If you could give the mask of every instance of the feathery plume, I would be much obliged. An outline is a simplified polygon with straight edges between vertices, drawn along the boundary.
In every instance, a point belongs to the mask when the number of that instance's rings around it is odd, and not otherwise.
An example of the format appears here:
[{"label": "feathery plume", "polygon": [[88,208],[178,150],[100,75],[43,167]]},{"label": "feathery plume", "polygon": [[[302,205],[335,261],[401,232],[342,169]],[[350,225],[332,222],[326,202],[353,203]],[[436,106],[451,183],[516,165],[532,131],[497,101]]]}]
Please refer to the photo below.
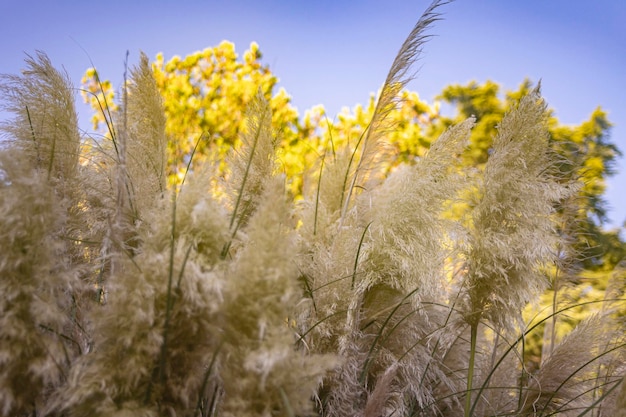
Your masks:
[{"label": "feathery plume", "polygon": [[264,182],[274,174],[275,168],[275,153],[277,141],[273,134],[271,124],[272,114],[268,103],[260,90],[247,111],[247,131],[241,135],[241,146],[231,154],[228,165],[231,169],[231,177],[227,184],[228,192],[232,199],[233,205],[230,225],[233,232],[246,223],[249,216],[254,212],[257,200],[262,193]]},{"label": "feathery plume", "polygon": [[558,240],[554,224],[555,205],[575,193],[575,186],[561,178],[555,167],[556,156],[549,150],[546,107],[537,87],[520,101],[519,106],[506,115],[501,123],[493,144],[493,151],[485,167],[483,180],[478,187],[477,202],[472,212],[472,220],[466,252],[467,273],[464,285],[468,296],[466,310],[468,323],[476,325],[484,316],[501,329],[511,328],[518,320],[522,307],[536,298],[547,283],[538,268],[553,259],[555,246]]},{"label": "feathery plume", "polygon": [[[65,334],[65,327],[68,323],[66,312],[69,302],[67,295],[74,283],[74,274],[68,264],[66,244],[60,238],[66,217],[65,205],[48,181],[46,172],[33,168],[23,150],[17,149],[0,150],[0,249],[0,341],[0,416],[9,416],[32,412],[42,401],[42,396],[62,380],[69,364],[72,339]],[[61,342],[64,336],[69,343],[67,347]]]},{"label": "feathery plume", "polygon": [[364,175],[374,167],[377,159],[384,157],[385,153],[381,152],[382,138],[393,128],[388,117],[389,113],[396,108],[400,91],[412,80],[413,74],[409,72],[421,53],[422,47],[429,37],[425,32],[434,22],[440,19],[440,15],[436,10],[450,1],[434,0],[422,15],[401,47],[392,65],[384,83],[369,125],[360,139],[355,154],[361,146],[360,157],[353,173],[346,172],[351,176],[350,186],[347,191],[347,195],[343,200],[342,217],[345,215],[351,200],[351,196],[355,186],[359,185],[360,175]]},{"label": "feathery plume", "polygon": [[141,53],[140,63],[136,68],[132,68],[127,100],[122,111],[127,113],[126,125],[128,142],[126,147],[128,174],[131,179],[133,204],[139,215],[154,203],[155,198],[162,197],[165,191],[166,183],[165,171],[166,155],[165,116],[163,106],[163,100],[157,87],[147,55]]},{"label": "feathery plume", "polygon": [[470,119],[447,130],[432,146],[427,155],[413,166],[400,166],[374,191],[362,194],[359,204],[360,209],[369,225],[361,269],[369,272],[362,274],[369,284],[365,286],[383,284],[407,294],[419,287],[413,299],[443,300],[446,285],[443,265],[447,252],[444,247],[444,239],[451,225],[441,217],[446,203],[451,201],[464,184],[463,177],[454,171],[455,161],[468,143],[474,120]]},{"label": "feathery plume", "polygon": [[[549,413],[557,413],[564,416],[579,416],[582,411],[592,407],[594,388],[599,383],[597,372],[598,366],[609,363],[613,357],[621,351],[623,353],[626,348],[622,340],[621,344],[611,349],[606,349],[610,342],[617,334],[613,331],[607,331],[606,321],[611,319],[607,315],[595,314],[583,321],[557,345],[550,356],[544,361],[540,370],[532,379],[526,391],[521,415],[535,415],[538,411],[542,414]],[[612,375],[607,380],[600,381],[608,383],[604,388],[608,388],[619,381],[619,377]]]},{"label": "feathery plume", "polygon": [[75,175],[78,164],[80,145],[77,117],[74,105],[74,90],[67,74],[62,74],[53,67],[47,55],[38,51],[36,57],[28,55],[25,60],[27,67],[21,76],[3,75],[0,81],[0,92],[6,100],[5,109],[14,114],[15,118],[1,127],[17,145],[26,149],[29,158],[35,166],[47,172],[49,178],[60,178],[67,180]]},{"label": "feathery plume", "polygon": [[33,411],[42,405],[42,401],[63,378],[74,353],[81,350],[81,345],[68,330],[71,326],[66,313],[70,306],[70,293],[78,287],[76,268],[72,264],[73,250],[64,238],[72,234],[74,225],[68,215],[73,213],[80,136],[78,132],[72,85],[68,77],[55,69],[46,55],[38,51],[36,57],[26,56],[27,67],[20,76],[2,75],[0,81],[0,92],[4,109],[14,114],[14,118],[4,122],[1,128],[10,141],[0,151],[0,276],[0,340],[0,415],[14,415]]},{"label": "feathery plume", "polygon": [[575,187],[564,179],[556,167],[556,156],[549,148],[546,105],[540,95],[539,86],[520,100],[518,107],[506,114],[500,124],[498,133],[493,142],[493,150],[485,166],[482,181],[477,187],[477,200],[472,211],[467,233],[467,245],[461,249],[465,256],[466,269],[461,286],[466,320],[471,329],[471,342],[466,395],[465,416],[469,417],[476,403],[472,407],[472,395],[478,326],[484,318],[494,325],[497,332],[511,330],[521,323],[521,310],[529,302],[535,300],[548,285],[539,267],[554,260],[554,253],[558,240],[553,217],[556,210],[555,206],[575,192]]},{"label": "feathery plume", "polygon": [[289,206],[285,197],[284,178],[275,177],[266,180],[255,210],[244,230],[245,240],[235,259],[226,272],[227,278],[224,290],[224,312],[226,321],[224,330],[225,348],[230,353],[225,359],[221,375],[225,392],[223,410],[225,416],[241,416],[300,415],[311,410],[312,404],[311,400],[326,370],[336,362],[331,356],[309,355],[294,349],[295,334],[291,321],[294,316],[294,308],[302,299],[297,271],[292,259],[293,237]]},{"label": "feathery plume", "polygon": [[[203,201],[209,194],[192,193],[183,200],[176,211],[182,213],[181,218],[169,216],[173,209],[163,200],[146,219],[161,219],[139,229],[142,251],[132,259],[123,258],[116,273],[109,278],[107,303],[94,313],[94,352],[81,358],[72,369],[67,386],[61,390],[53,408],[67,411],[72,415],[86,415],[107,416],[122,412],[153,415],[171,412],[181,415],[192,413],[204,393],[205,380],[214,370],[208,369],[218,352],[217,317],[221,298],[221,278],[215,271],[215,265],[207,263],[207,259],[217,259],[217,255],[207,256],[206,247],[223,245],[205,245],[205,226],[213,224],[217,236],[224,238],[227,227],[225,216],[220,211],[204,212],[211,204]],[[203,221],[212,216],[222,216],[222,220]]]}]

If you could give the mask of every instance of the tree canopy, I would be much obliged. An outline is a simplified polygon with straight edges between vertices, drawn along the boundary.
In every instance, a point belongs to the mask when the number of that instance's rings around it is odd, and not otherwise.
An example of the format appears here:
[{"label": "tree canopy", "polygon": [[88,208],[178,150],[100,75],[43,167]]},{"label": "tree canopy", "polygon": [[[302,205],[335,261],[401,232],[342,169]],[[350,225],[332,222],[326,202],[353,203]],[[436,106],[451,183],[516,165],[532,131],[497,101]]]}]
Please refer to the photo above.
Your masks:
[{"label": "tree canopy", "polygon": [[[262,54],[257,44],[253,42],[240,58],[233,43],[225,42],[184,57],[175,56],[167,60],[159,53],[151,64],[165,108],[168,143],[168,172],[171,183],[180,181],[192,155],[194,166],[210,164],[223,174],[226,169],[225,156],[246,129],[245,122],[246,110],[259,91],[268,101],[272,115],[272,127],[277,137],[280,166],[288,178],[293,196],[299,198],[308,186],[302,180],[304,172],[317,172],[325,158],[332,157],[334,150],[346,145],[355,147],[367,130],[375,109],[376,97],[371,96],[369,102],[341,113],[331,120],[322,106],[309,109],[302,115],[297,114],[285,89],[277,89],[278,79],[262,61]],[[516,90],[505,91],[493,80],[446,86],[432,104],[422,100],[417,92],[401,90],[399,104],[388,114],[384,153],[388,172],[401,163],[412,163],[424,156],[433,141],[447,128],[471,116],[477,118],[463,164],[481,169],[487,160],[500,122],[518,101],[532,89],[532,80],[523,80]],[[602,231],[607,209],[603,196],[606,189],[606,179],[614,173],[615,162],[620,153],[610,138],[611,123],[601,106],[590,110],[589,118],[577,125],[563,125],[551,111],[549,121],[549,131],[553,150],[563,157],[561,169],[578,178],[581,185],[575,208],[580,233],[577,248],[583,255],[585,268],[612,269],[626,252],[617,232]],[[97,70],[90,68],[83,78],[84,96],[94,109],[94,127],[102,129],[108,117],[117,110],[115,91],[109,81],[101,80]],[[453,115],[442,114],[440,110],[442,101],[456,108]]]}]

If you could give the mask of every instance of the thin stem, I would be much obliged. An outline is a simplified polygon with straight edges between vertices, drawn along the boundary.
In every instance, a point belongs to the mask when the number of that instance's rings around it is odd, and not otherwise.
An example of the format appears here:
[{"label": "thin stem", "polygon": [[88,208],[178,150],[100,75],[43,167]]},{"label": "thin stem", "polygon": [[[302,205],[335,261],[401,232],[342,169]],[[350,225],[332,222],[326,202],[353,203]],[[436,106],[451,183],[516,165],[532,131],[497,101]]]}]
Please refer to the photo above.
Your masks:
[{"label": "thin stem", "polygon": [[170,256],[168,270],[168,283],[166,303],[166,313],[163,334],[163,341],[161,355],[161,363],[159,372],[161,379],[165,377],[165,368],[167,349],[169,325],[171,317],[171,311],[173,306],[172,287],[174,271],[175,240],[176,226],[176,205],[175,195],[173,196],[172,223],[170,241]]},{"label": "thin stem", "polygon": [[264,121],[265,123],[266,111],[261,111],[261,117],[257,129],[255,133],[254,139],[244,174],[241,185],[233,211],[229,227],[232,228],[234,224],[244,191],[254,156],[261,132]]},{"label": "thin stem", "polygon": [[358,263],[360,254],[365,236],[371,224],[371,221],[365,228],[360,239],[359,244],[356,255],[354,264],[352,278],[351,285],[351,289],[355,289],[354,288],[357,272]]},{"label": "thin stem", "polygon": [[321,187],[321,183],[323,171],[324,166],[325,154],[324,154],[321,161],[316,193],[315,204],[314,216],[313,229],[313,235],[315,236],[317,232],[318,213],[320,198]]},{"label": "thin stem", "polygon": [[[552,355],[556,341],[556,332],[557,316],[552,314],[552,324],[549,345],[549,349],[548,351],[549,355]],[[558,283],[559,275],[559,266],[557,265],[556,267],[554,284],[553,286],[552,309],[553,313],[557,310],[557,295],[559,287]]]},{"label": "thin stem", "polygon": [[382,337],[383,331],[385,330],[391,319],[400,308],[404,305],[405,301],[414,295],[419,290],[419,286],[404,296],[395,306],[391,311],[382,324],[378,332],[371,345],[369,350],[359,379],[362,383],[365,382],[368,370],[373,360],[373,354],[379,342]]},{"label": "thin stem", "polygon": [[[525,337],[538,327],[551,319],[551,315],[538,321],[528,328],[519,336],[515,342],[510,344],[510,345],[500,358],[493,368],[485,378],[485,382],[478,391],[477,397],[480,397],[485,388],[486,383],[491,379],[496,370],[510,352],[514,350],[521,342],[523,347],[524,345]],[[596,300],[579,303],[562,308],[552,314],[560,314],[572,309],[587,305],[616,301],[624,301],[620,298],[616,298],[614,299]],[[470,411],[470,416],[474,409],[478,403],[475,402]],[[534,317],[531,322],[534,320]]]},{"label": "thin stem", "polygon": [[[203,400],[204,398],[203,396],[207,388],[210,377],[212,375],[215,364],[222,346],[223,341],[217,348],[213,355],[210,363],[205,373],[201,387],[199,393],[198,400],[196,408],[194,415],[198,415],[199,412],[202,417]],[[207,410],[209,411],[213,409],[214,403],[219,385],[216,385],[211,404]]]},{"label": "thin stem", "polygon": [[39,162],[40,158],[39,149],[39,144],[36,138],[36,137],[30,113],[28,106],[25,106],[25,108],[27,115],[28,120],[32,138],[33,142],[35,145],[36,154],[37,158],[37,162]]},{"label": "thin stem", "polygon": [[176,222],[176,193],[172,194],[172,223],[170,239],[170,251],[168,271],[168,285],[166,299],[166,309],[163,330],[163,340],[160,353],[159,364],[155,366],[152,376],[147,388],[144,401],[146,404],[150,401],[152,394],[152,389],[156,379],[162,381],[166,378],[165,369],[167,358],[169,328],[171,315],[171,311],[173,306],[172,287],[173,282],[174,266]]},{"label": "thin stem", "polygon": [[472,405],[472,396],[471,396],[473,384],[473,378],[475,362],[475,358],[477,338],[478,323],[470,325],[471,336],[470,343],[470,353],[468,369],[467,385],[465,406],[465,410],[464,417],[470,417],[471,413]]}]

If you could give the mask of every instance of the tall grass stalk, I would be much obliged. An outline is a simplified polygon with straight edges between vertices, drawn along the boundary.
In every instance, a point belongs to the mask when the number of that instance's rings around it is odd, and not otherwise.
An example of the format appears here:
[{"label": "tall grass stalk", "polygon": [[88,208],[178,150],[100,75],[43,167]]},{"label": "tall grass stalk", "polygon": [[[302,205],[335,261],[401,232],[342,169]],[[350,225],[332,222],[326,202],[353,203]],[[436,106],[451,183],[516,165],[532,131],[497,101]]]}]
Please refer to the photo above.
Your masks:
[{"label": "tall grass stalk", "polygon": [[[413,79],[412,67],[419,57],[422,47],[430,36],[425,33],[435,21],[440,20],[440,15],[437,10],[450,1],[434,0],[422,15],[401,47],[394,60],[383,85],[380,95],[377,100],[374,112],[368,125],[358,140],[346,172],[346,180],[350,172],[351,182],[347,189],[347,196],[343,199],[342,218],[346,214],[355,186],[359,185],[359,179],[374,169],[384,155],[382,147],[384,137],[393,128],[388,118],[389,113],[397,107],[400,91]],[[352,162],[360,148],[359,156],[355,170],[351,173]]]}]

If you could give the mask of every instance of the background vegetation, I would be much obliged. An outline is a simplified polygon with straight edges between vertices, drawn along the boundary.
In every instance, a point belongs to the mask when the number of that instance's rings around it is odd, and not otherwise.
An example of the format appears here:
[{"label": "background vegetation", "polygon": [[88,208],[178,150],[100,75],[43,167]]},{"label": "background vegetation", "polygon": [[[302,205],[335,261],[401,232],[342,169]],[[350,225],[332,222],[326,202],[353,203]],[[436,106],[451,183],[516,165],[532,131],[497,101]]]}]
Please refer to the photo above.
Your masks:
[{"label": "background vegetation", "polygon": [[240,60],[230,42],[184,57],[141,59],[118,92],[93,69],[86,71],[82,93],[95,109],[94,123],[103,136],[80,137],[73,105],[74,86],[43,54],[28,58],[22,76],[3,76],[1,93],[14,118],[2,126],[9,141],[0,151],[0,284],[3,297],[0,307],[0,415],[313,415],[336,416],[423,415],[620,415],[624,408],[624,277],[621,264],[626,248],[616,231],[605,231],[604,183],[619,152],[608,138],[610,123],[600,107],[580,126],[562,126],[542,101],[539,87],[524,79],[518,90],[503,93],[495,82],[448,86],[438,100],[456,106],[455,115],[442,115],[439,103],[427,103],[405,88],[429,26],[438,18],[436,1],[418,22],[399,53],[378,96],[330,121],[321,106],[298,115],[253,43]]}]

